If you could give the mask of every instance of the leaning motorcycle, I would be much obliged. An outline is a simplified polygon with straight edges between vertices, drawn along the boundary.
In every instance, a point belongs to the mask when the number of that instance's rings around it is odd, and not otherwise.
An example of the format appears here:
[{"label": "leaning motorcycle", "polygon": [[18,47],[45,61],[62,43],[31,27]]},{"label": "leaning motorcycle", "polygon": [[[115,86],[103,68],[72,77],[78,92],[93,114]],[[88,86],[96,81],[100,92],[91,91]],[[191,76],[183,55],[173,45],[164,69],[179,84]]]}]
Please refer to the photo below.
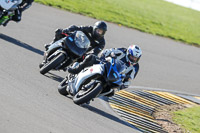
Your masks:
[{"label": "leaning motorcycle", "polygon": [[75,31],[75,32],[69,35],[65,34],[66,36],[61,39],[50,45],[48,49],[44,54],[45,58],[45,62],[42,67],[41,65],[40,68],[40,73],[43,74],[44,74],[51,70],[61,70],[65,68],[69,65],[74,61],[82,57],[87,51],[90,45],[90,42],[87,36],[81,31]]},{"label": "leaning motorcycle", "polygon": [[18,7],[18,5],[22,3],[22,0],[0,0],[0,25],[3,25],[5,23],[15,15],[15,11]]},{"label": "leaning motorcycle", "polygon": [[124,63],[120,60],[118,60],[110,57],[106,59],[108,60],[100,63],[101,64],[96,64],[90,67],[86,68],[76,75],[71,75],[70,73],[68,77],[67,77],[59,84],[58,89],[59,93],[63,95],[69,95],[69,94],[73,96],[73,102],[78,105],[82,104],[87,103],[94,98],[99,96],[106,95],[107,91],[109,90],[113,91],[113,89],[118,88],[123,84],[123,80],[125,76],[124,72],[126,67]]}]

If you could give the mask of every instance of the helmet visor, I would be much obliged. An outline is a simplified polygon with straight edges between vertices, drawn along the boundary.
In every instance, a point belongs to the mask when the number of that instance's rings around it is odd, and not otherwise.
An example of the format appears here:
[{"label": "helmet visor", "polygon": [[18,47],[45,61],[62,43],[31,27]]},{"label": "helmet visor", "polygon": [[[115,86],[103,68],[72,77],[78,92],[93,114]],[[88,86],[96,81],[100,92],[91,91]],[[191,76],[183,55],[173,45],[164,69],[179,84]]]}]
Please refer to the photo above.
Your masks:
[{"label": "helmet visor", "polygon": [[140,58],[141,57],[135,57],[130,54],[129,53],[128,58],[131,63],[138,63],[138,62]]},{"label": "helmet visor", "polygon": [[95,30],[96,35],[100,37],[104,36],[105,32],[103,29],[97,28]]}]

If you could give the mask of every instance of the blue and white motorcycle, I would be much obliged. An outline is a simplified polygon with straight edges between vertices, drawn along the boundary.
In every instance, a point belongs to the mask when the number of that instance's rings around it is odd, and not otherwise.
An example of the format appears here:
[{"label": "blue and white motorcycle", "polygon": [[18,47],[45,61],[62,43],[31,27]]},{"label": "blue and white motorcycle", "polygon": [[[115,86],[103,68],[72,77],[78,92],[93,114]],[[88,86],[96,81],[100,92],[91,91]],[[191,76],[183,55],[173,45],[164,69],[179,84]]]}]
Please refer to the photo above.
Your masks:
[{"label": "blue and white motorcycle", "polygon": [[82,104],[87,103],[94,98],[103,95],[109,90],[113,91],[113,89],[118,88],[123,84],[123,80],[125,76],[124,73],[126,67],[124,63],[120,60],[119,60],[109,57],[106,61],[99,63],[101,64],[96,64],[90,67],[86,68],[76,75],[70,75],[67,77],[59,84],[58,89],[59,93],[63,95],[72,95],[74,103],[79,105]]}]

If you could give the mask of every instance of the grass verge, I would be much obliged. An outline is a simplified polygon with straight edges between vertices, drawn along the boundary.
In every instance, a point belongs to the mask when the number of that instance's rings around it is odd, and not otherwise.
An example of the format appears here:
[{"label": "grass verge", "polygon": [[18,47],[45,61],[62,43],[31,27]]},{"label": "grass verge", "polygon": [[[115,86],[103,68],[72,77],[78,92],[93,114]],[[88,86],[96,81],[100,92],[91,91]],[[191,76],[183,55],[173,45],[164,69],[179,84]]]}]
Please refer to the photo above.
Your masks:
[{"label": "grass verge", "polygon": [[128,27],[137,29],[141,31],[170,38],[186,43],[197,46],[200,46],[200,21],[199,23],[200,17],[200,12],[169,3],[162,0],[104,0],[34,0],[37,2],[47,5],[64,9],[73,12],[78,13],[99,19],[112,22],[123,25]]},{"label": "grass verge", "polygon": [[185,129],[191,132],[192,133],[199,133],[200,131],[200,106],[194,106],[196,107],[189,108],[182,110],[180,110],[172,113],[174,114],[173,121],[178,124],[179,124]]}]

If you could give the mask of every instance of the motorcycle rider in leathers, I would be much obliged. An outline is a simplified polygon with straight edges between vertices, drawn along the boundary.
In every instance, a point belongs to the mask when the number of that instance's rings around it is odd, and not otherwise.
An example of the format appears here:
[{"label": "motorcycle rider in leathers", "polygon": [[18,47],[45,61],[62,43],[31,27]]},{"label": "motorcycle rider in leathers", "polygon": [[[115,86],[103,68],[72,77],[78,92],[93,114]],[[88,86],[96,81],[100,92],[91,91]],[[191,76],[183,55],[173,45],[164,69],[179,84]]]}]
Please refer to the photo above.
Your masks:
[{"label": "motorcycle rider in leathers", "polygon": [[[123,81],[123,84],[120,89],[122,89],[127,88],[130,84],[130,79],[134,79],[136,76],[139,70],[139,65],[138,61],[139,61],[142,54],[141,48],[139,46],[135,45],[132,45],[127,48],[115,48],[107,49],[103,50],[100,56],[100,60],[104,60],[108,57],[113,57],[118,59],[124,62],[126,66],[125,74],[126,76]],[[86,56],[86,57],[83,62],[79,63],[76,67],[70,67],[68,68],[68,72],[71,74],[77,74],[83,69],[86,67],[91,66],[94,64],[100,64],[99,57],[96,56],[91,54],[91,55]],[[107,89],[103,90],[102,95],[109,96],[115,95],[114,94],[114,90],[109,88],[105,88]],[[70,90],[68,91],[72,91],[74,90]]]},{"label": "motorcycle rider in leathers", "polygon": [[[48,44],[45,44],[46,51],[45,52],[44,59],[42,64],[40,64],[40,66],[44,64],[49,50],[49,46],[53,44],[55,42],[59,40],[64,37],[63,33],[68,34],[75,31],[79,31],[77,30],[84,32],[89,39],[91,44],[90,45],[89,49],[86,51],[89,52],[89,50],[92,54],[97,55],[104,49],[105,45],[105,41],[104,36],[107,30],[107,24],[103,21],[97,21],[94,25],[94,26],[80,26],[73,25],[65,29],[57,29],[55,32],[55,37],[52,43]],[[79,63],[80,62],[84,59],[79,59]],[[66,64],[66,66],[68,65],[70,64]]]},{"label": "motorcycle rider in leathers", "polygon": [[6,26],[10,20],[12,20],[16,22],[22,21],[21,20],[22,12],[29,8],[32,4],[34,0],[23,0],[22,3],[20,3],[18,7],[15,11],[15,15],[13,16],[12,17],[12,18],[6,21],[3,25],[4,26]]}]

